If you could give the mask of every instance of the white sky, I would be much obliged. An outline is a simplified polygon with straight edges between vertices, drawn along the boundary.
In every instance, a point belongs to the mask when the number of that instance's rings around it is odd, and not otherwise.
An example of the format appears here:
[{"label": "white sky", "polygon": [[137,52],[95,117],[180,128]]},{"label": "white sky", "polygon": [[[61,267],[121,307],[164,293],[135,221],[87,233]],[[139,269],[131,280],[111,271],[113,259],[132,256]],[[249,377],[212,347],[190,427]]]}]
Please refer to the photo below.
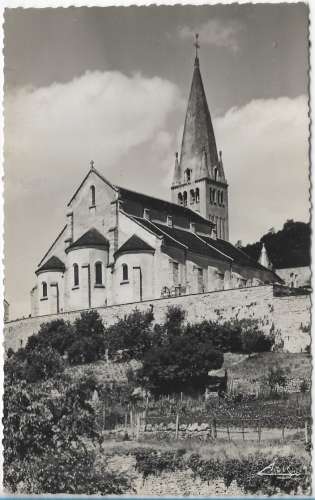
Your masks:
[{"label": "white sky", "polygon": [[5,233],[6,295],[11,305],[11,318],[29,314],[29,292],[34,283],[36,266],[65,222],[66,204],[88,169],[90,159],[94,159],[96,167],[112,182],[168,199],[175,152],[179,148],[193,66],[192,33],[200,32],[200,59],[202,76],[214,125],[218,148],[223,150],[224,167],[229,184],[231,241],[241,240],[245,243],[255,241],[271,227],[280,228],[287,219],[308,221],[308,71],[307,8],[304,4],[234,5],[201,7],[159,7],[36,9],[6,9],[5,21]]}]

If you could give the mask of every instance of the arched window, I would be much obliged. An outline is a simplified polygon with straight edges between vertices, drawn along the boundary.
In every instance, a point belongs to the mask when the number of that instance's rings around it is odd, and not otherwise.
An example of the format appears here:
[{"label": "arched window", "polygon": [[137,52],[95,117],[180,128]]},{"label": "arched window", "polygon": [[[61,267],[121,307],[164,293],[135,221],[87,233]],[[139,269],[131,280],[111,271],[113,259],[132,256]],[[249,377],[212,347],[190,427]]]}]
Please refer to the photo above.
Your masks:
[{"label": "arched window", "polygon": [[42,297],[47,297],[47,284],[46,282],[42,282]]},{"label": "arched window", "polygon": [[183,205],[183,198],[182,193],[179,193],[178,196],[178,203],[181,205]]},{"label": "arched window", "polygon": [[199,188],[196,188],[195,195],[195,202],[198,203],[200,202],[200,197]]},{"label": "arched window", "polygon": [[211,187],[209,190],[210,204],[214,203],[213,202],[213,190]]},{"label": "arched window", "polygon": [[90,198],[91,204],[93,207],[95,204],[95,187],[93,184],[90,188],[90,194],[91,200]]},{"label": "arched window", "polygon": [[103,283],[102,263],[103,262],[96,262],[95,265],[95,284],[98,285],[102,285]]},{"label": "arched window", "polygon": [[218,170],[215,166],[214,171],[214,180],[217,181],[218,175]]},{"label": "arched window", "polygon": [[194,204],[195,202],[195,192],[192,188],[192,190],[190,190],[190,204]]},{"label": "arched window", "polygon": [[183,196],[183,205],[186,206],[187,206],[187,193],[188,192],[184,191]]},{"label": "arched window", "polygon": [[216,198],[216,196],[217,194],[215,189],[213,189],[213,203],[216,204],[217,203]]},{"label": "arched window", "polygon": [[73,264],[73,285],[76,286],[74,287],[79,286],[79,267],[77,263]]},{"label": "arched window", "polygon": [[191,169],[186,169],[184,174],[184,178],[185,182],[190,182],[191,180]]},{"label": "arched window", "polygon": [[128,268],[127,264],[122,264],[122,280],[124,281],[128,281]]}]

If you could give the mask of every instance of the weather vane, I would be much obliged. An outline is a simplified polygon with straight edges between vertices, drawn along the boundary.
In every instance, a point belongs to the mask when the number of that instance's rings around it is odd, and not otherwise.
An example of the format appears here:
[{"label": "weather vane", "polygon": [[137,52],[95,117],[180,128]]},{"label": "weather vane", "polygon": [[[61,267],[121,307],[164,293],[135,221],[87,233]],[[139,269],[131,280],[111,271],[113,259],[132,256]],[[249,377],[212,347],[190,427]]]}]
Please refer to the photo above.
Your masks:
[{"label": "weather vane", "polygon": [[200,48],[199,39],[199,35],[197,32],[195,35],[195,40],[194,44],[196,51],[196,59],[198,56],[198,49]]}]

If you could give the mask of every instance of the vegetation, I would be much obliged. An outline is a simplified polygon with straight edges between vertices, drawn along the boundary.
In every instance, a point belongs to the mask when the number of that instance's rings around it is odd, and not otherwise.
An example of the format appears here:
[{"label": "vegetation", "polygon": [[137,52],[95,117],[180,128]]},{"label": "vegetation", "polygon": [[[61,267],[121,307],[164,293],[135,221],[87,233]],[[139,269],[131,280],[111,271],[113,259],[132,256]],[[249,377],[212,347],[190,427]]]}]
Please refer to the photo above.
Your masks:
[{"label": "vegetation", "polygon": [[310,223],[295,222],[292,220],[288,220],[279,232],[270,231],[261,237],[260,241],[246,246],[241,249],[257,262],[259,257],[262,243],[264,243],[271,261],[275,269],[305,266],[310,266],[311,231]]},{"label": "vegetation", "polygon": [[[267,495],[284,494],[290,495],[298,493],[303,494],[310,494],[311,468],[310,462],[292,455],[286,456],[279,456],[273,459],[275,475],[269,476],[257,475],[260,471],[271,465],[271,459],[259,453],[240,458],[218,458],[202,459],[199,454],[193,454],[187,457],[185,448],[173,451],[158,451],[152,448],[140,448],[132,451],[136,459],[136,468],[145,478],[151,475],[157,475],[166,472],[188,469],[192,471],[193,476],[207,482],[220,479],[224,481],[225,486],[229,487],[234,480],[238,487],[242,488],[245,494]],[[291,476],[282,476],[289,473],[298,474]]]}]

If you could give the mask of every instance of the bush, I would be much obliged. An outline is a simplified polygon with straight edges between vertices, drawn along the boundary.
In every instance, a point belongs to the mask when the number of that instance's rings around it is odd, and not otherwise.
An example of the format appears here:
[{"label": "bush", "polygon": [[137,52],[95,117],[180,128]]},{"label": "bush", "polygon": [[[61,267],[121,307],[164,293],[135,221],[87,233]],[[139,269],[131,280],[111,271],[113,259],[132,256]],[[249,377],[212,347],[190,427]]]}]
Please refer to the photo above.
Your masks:
[{"label": "bush", "polygon": [[44,348],[41,344],[39,348],[32,350],[21,349],[11,357],[5,361],[4,370],[6,376],[13,384],[16,381],[24,380],[30,383],[38,382],[47,379],[63,372],[64,368],[64,364],[63,360],[58,352],[50,346]]},{"label": "bush", "polygon": [[66,322],[62,319],[58,319],[42,324],[38,333],[29,337],[25,349],[28,351],[34,350],[36,349],[45,348],[49,346],[58,351],[61,356],[65,354],[67,350],[72,343],[74,339],[74,331],[73,327],[70,322]]},{"label": "bush", "polygon": [[101,318],[97,311],[91,311],[81,313],[81,316],[75,320],[74,327],[74,333],[73,340],[68,349],[68,359],[70,364],[80,364],[93,362],[103,358],[105,351],[105,329]]},{"label": "bush", "polygon": [[119,351],[123,352],[125,361],[132,359],[138,360],[143,358],[144,353],[149,349],[152,343],[152,328],[153,314],[151,310],[144,312],[143,313],[136,309],[134,311],[124,318],[119,320],[113,325],[107,328],[105,334],[105,345],[109,352],[110,356],[112,356]]}]

